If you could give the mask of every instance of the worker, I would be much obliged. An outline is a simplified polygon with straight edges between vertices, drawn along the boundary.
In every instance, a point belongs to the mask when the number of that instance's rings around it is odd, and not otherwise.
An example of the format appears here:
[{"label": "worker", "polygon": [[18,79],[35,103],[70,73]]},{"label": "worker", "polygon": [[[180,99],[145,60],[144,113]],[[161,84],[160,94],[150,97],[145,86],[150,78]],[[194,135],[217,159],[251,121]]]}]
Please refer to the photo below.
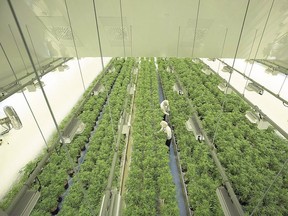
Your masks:
[{"label": "worker", "polygon": [[170,110],[169,105],[169,101],[167,100],[163,100],[160,105],[160,107],[163,113],[164,113],[163,120],[165,120],[167,114],[169,117],[169,113],[168,113]]},{"label": "worker", "polygon": [[166,143],[165,143],[169,150],[168,153],[170,150],[170,146],[172,138],[172,131],[170,127],[169,127],[167,122],[165,121],[161,121],[160,123],[161,129],[157,132],[159,133],[160,131],[164,131],[162,132],[166,133],[167,136]]}]

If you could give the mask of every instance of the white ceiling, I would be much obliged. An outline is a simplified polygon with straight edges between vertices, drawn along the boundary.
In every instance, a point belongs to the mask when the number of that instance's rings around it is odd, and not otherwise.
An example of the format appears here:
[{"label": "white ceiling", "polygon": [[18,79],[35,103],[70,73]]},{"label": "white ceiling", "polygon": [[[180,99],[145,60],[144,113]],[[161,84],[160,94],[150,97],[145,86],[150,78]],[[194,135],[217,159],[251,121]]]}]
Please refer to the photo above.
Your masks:
[{"label": "white ceiling", "polygon": [[[288,0],[282,0],[182,0],[95,0],[101,47],[103,56],[159,56],[245,58],[274,59],[281,61],[288,61],[288,27]],[[76,56],[76,50],[79,57],[92,56],[100,56],[99,41],[95,18],[93,0],[27,0],[11,0],[13,6],[36,67],[46,64],[54,58]],[[19,78],[31,71],[32,67],[10,9],[7,0],[0,0],[0,41],[13,69]],[[12,83],[15,79],[4,52],[0,49],[0,89]],[[268,19],[270,8],[271,13]],[[69,18],[67,13],[68,8]]]}]

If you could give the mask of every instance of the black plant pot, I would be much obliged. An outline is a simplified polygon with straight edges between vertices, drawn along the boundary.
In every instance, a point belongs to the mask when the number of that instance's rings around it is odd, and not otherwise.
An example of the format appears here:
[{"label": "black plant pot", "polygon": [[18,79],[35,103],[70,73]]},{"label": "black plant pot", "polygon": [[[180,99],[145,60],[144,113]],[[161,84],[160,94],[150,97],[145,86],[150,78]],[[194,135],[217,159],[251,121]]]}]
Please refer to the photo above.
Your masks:
[{"label": "black plant pot", "polygon": [[70,187],[69,186],[68,180],[66,180],[64,185],[64,189],[66,190]]},{"label": "black plant pot", "polygon": [[68,171],[68,175],[72,178],[74,174],[74,170],[72,169]]},{"label": "black plant pot", "polygon": [[78,156],[75,160],[75,162],[77,165],[79,161],[78,160]]},{"label": "black plant pot", "polygon": [[63,199],[60,195],[57,200],[59,202],[61,202]]},{"label": "black plant pot", "polygon": [[60,210],[58,206],[56,207],[51,209],[50,213],[53,215],[57,215],[59,211]]},{"label": "black plant pot", "polygon": [[184,164],[181,166],[182,172],[186,173],[187,171],[187,166],[188,165]]},{"label": "black plant pot", "polygon": [[83,186],[85,190],[88,190],[89,186],[89,184],[87,183],[85,184],[83,185],[85,186]]},{"label": "black plant pot", "polygon": [[86,150],[86,146],[84,145],[85,146],[81,147],[81,151],[85,151]]}]

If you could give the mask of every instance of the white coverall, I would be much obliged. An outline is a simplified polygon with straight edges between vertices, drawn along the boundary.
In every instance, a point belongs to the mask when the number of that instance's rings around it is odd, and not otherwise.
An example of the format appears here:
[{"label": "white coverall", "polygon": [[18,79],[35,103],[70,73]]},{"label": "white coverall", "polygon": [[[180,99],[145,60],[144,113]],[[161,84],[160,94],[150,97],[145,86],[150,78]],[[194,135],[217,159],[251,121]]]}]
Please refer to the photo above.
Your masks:
[{"label": "white coverall", "polygon": [[169,127],[167,122],[166,121],[162,121],[160,122],[161,128],[158,132],[163,131],[165,133],[166,133],[167,138],[166,142],[166,146],[170,147],[170,145],[172,137],[172,131],[170,127]]},{"label": "white coverall", "polygon": [[169,112],[170,111],[169,106],[169,101],[167,100],[163,100],[160,105],[160,107],[162,111],[165,115],[169,115],[168,111]]}]

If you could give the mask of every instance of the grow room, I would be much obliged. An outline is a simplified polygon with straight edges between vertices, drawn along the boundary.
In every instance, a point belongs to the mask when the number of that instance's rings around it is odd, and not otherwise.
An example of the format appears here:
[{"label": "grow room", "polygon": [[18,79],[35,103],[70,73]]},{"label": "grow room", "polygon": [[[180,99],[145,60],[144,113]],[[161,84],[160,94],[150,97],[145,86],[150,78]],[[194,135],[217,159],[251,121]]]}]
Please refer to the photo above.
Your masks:
[{"label": "grow room", "polygon": [[143,1],[121,0],[0,0],[0,212],[0,216],[47,216],[51,215],[68,216],[80,215],[177,216],[239,216],[288,215],[288,141],[288,51],[288,9],[286,0],[246,0],[240,1],[218,0]]}]

